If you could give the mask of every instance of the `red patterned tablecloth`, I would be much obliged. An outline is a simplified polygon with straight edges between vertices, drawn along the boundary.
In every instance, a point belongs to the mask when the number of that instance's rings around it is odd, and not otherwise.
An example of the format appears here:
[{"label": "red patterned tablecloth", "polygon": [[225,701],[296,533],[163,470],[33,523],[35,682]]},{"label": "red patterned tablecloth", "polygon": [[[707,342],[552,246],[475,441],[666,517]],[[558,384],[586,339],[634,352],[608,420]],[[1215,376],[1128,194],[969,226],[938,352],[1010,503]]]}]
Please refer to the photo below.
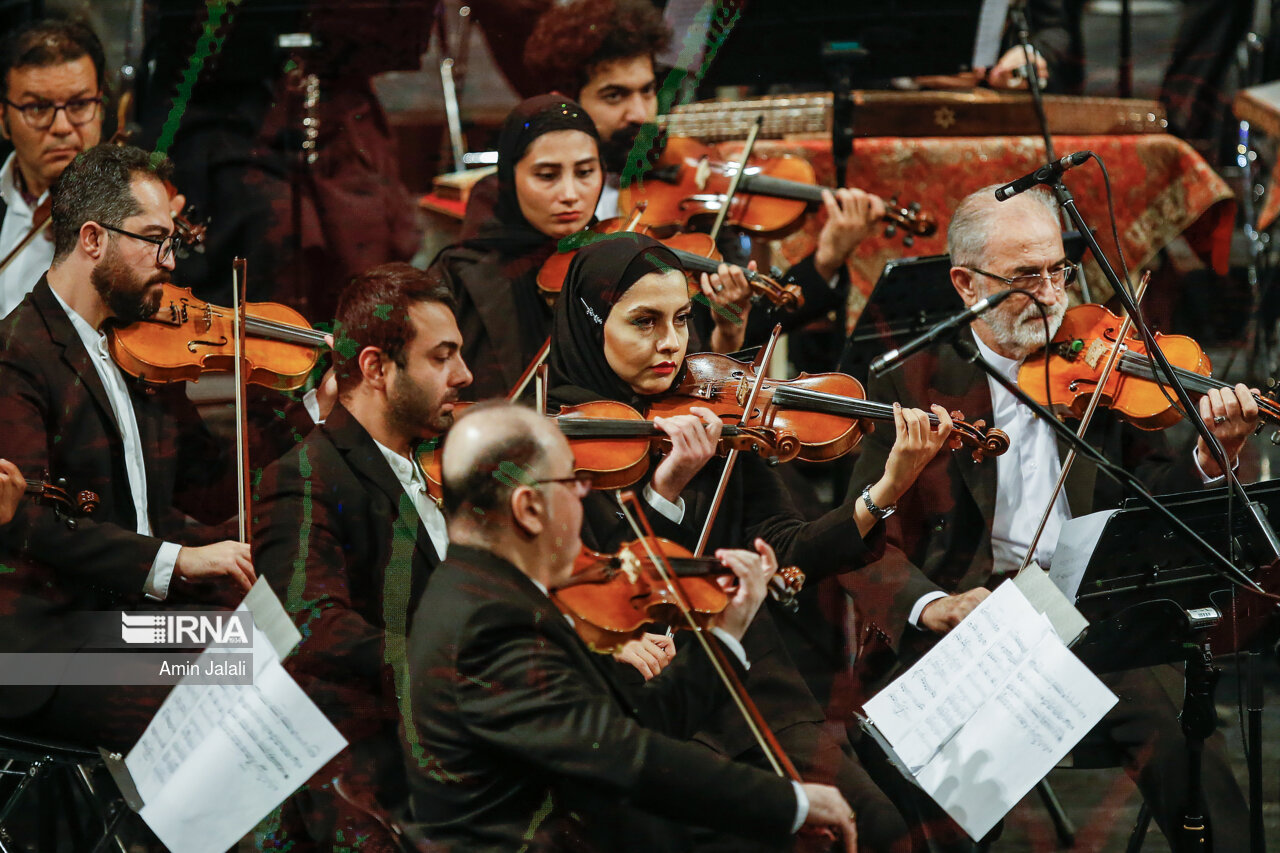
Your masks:
[{"label": "red patterned tablecloth", "polygon": [[[1177,236],[1183,235],[1193,249],[1218,272],[1225,274],[1236,207],[1231,189],[1187,143],[1167,134],[1122,136],[1058,136],[1054,139],[1057,155],[1089,148],[1104,160],[1111,175],[1120,239],[1132,270],[1144,265]],[[917,201],[939,221],[939,231],[934,237],[917,239],[913,248],[879,234],[861,244],[850,264],[854,282],[850,300],[850,324],[856,319],[885,263],[893,258],[945,253],[945,231],[952,211],[965,195],[988,184],[1007,183],[1044,163],[1044,141],[1031,137],[979,137],[856,139],[848,171],[848,184],[886,197],[897,195],[902,203]],[[1092,162],[1070,172],[1067,181],[1087,222],[1098,231],[1099,241],[1115,263],[1102,173]],[[760,141],[758,151],[799,153],[812,161],[821,184],[832,185],[833,168],[829,139]],[[787,261],[793,262],[811,251],[820,224],[813,215],[803,228],[776,246]],[[1111,293],[1092,259],[1086,270],[1095,299]]]}]

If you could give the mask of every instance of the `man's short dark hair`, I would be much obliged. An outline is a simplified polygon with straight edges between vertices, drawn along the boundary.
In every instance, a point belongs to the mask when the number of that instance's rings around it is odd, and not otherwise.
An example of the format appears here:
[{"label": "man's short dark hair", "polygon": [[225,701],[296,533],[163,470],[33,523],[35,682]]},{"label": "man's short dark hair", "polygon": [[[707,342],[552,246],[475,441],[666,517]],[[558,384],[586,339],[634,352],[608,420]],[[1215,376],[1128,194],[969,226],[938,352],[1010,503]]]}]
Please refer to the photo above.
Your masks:
[{"label": "man's short dark hair", "polygon": [[454,298],[448,286],[422,271],[406,263],[397,262],[380,265],[354,277],[340,295],[336,314],[334,364],[339,393],[345,393],[358,385],[362,379],[357,356],[366,347],[376,347],[402,368],[406,366],[405,351],[415,336],[415,329],[409,318],[409,309],[418,302],[436,302],[456,311]]},{"label": "man's short dark hair", "polygon": [[141,213],[142,209],[132,190],[132,182],[138,175],[147,175],[159,181],[167,180],[172,171],[172,164],[164,156],[157,159],[138,147],[100,144],[81,153],[69,164],[51,188],[52,224],[54,235],[54,263],[61,261],[73,251],[78,241],[80,230],[87,221],[120,228],[125,219]]},{"label": "man's short dark hair", "polygon": [[671,40],[671,32],[658,9],[648,0],[576,0],[566,5],[554,5],[540,17],[525,47],[524,62],[527,73],[534,79],[541,80],[546,91],[556,91],[576,99],[599,65],[642,55],[653,57],[664,50]]},{"label": "man's short dark hair", "polygon": [[105,57],[102,43],[92,29],[80,22],[71,20],[46,19],[24,25],[7,34],[0,42],[0,80],[4,86],[4,93],[7,98],[9,72],[16,68],[53,66],[75,61],[84,56],[90,57],[95,69],[98,89],[105,90]]},{"label": "man's short dark hair", "polygon": [[[533,430],[522,430],[493,441],[479,453],[461,478],[442,477],[442,509],[448,519],[465,510],[477,524],[497,523],[507,509],[512,492],[520,485],[535,485],[535,475],[531,472],[540,467],[546,455],[544,444]],[[513,403],[503,400],[489,400],[470,407],[462,417],[472,417],[486,410],[513,407]],[[449,439],[447,432],[444,444],[439,452],[443,453]]]}]

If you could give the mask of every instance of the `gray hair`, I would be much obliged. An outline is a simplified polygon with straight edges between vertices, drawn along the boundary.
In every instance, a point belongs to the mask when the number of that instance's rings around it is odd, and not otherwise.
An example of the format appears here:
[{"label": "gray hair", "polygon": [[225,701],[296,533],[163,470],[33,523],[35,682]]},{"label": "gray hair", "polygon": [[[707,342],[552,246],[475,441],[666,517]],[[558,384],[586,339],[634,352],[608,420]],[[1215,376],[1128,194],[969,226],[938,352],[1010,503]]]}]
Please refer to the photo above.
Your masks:
[{"label": "gray hair", "polygon": [[[950,221],[947,233],[947,249],[954,266],[980,267],[984,262],[987,243],[999,206],[1008,202],[998,202],[993,193],[1003,184],[992,184],[971,193],[961,201]],[[1032,199],[1044,207],[1057,223],[1060,209],[1056,199],[1048,189],[1037,187],[1021,195],[1026,198]]]}]

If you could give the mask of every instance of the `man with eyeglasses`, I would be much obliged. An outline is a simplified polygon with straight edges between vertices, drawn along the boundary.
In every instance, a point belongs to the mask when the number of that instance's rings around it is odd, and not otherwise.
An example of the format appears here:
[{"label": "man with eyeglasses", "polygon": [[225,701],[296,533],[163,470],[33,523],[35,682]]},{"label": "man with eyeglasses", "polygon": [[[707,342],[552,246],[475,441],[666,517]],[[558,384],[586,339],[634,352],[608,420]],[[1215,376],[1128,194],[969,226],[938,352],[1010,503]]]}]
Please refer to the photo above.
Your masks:
[{"label": "man with eyeglasses", "polygon": [[[0,133],[15,147],[0,171],[0,262],[9,257],[33,230],[35,212],[47,198],[49,188],[76,155],[100,142],[103,123],[103,90],[105,61],[101,43],[91,30],[78,23],[51,20],[30,24],[6,35],[0,45]],[[18,252],[0,273],[0,318],[9,313],[49,267],[53,257],[52,232],[47,229]]]},{"label": "man with eyeglasses", "polygon": [[[107,331],[154,315],[172,270],[172,223],[166,186],[167,160],[153,166],[148,152],[128,146],[97,145],[69,163],[51,191],[55,257],[48,272],[0,324],[0,433],[4,453],[23,473],[45,473],[100,496],[98,509],[71,528],[51,508],[26,502],[0,533],[0,612],[0,649],[6,652],[77,652],[87,640],[77,620],[83,611],[155,609],[202,601],[216,604],[236,602],[256,580],[247,545],[228,540],[222,525],[235,494],[213,479],[229,468],[230,454],[213,440],[185,395],[185,385],[145,386],[125,376],[109,355]],[[0,686],[0,713],[10,728],[118,749],[130,748],[167,690],[163,685],[26,687]]]},{"label": "man with eyeglasses", "polygon": [[449,289],[406,263],[383,264],[355,277],[338,297],[334,357],[339,399],[325,421],[263,473],[255,501],[254,563],[282,597],[304,636],[285,666],[350,744],[284,805],[278,843],[292,842],[295,850],[334,849],[362,837],[361,850],[393,850],[396,843],[381,823],[336,793],[331,780],[338,777],[342,791],[390,816],[407,802],[407,781],[398,732],[398,686],[406,682],[404,644],[408,622],[429,575],[444,556],[449,543],[443,515],[427,492],[427,481],[416,457],[419,444],[448,430],[460,392],[473,378],[461,355],[461,341]]},{"label": "man with eyeglasses", "polygon": [[[861,701],[867,699],[972,611],[1000,581],[1018,571],[1058,478],[1064,452],[1050,428],[946,343],[869,383],[868,397],[915,406],[935,401],[1007,432],[1011,448],[1002,456],[976,463],[966,454],[938,455],[900,502],[886,526],[890,543],[884,559],[864,572],[844,576],[859,609],[857,678]],[[1074,270],[1065,256],[1055,199],[1042,188],[997,203],[993,186],[978,190],[961,201],[947,231],[952,283],[966,305],[1011,287],[1029,291],[1044,306],[1050,338],[1060,327]],[[1184,744],[1177,718],[1181,681],[1166,667],[1105,676],[1121,702],[1076,749],[1077,763],[1124,767],[1137,784],[1167,838],[1181,819],[1186,777]],[[1203,443],[1169,450],[1161,432],[1146,432],[1125,425],[1105,409],[1099,409],[1085,439],[1132,470],[1156,493],[1183,491],[1222,481],[1222,475]],[[1032,300],[1015,294],[974,322],[970,332],[983,358],[1014,379],[1024,358],[1045,346],[1045,320]],[[1247,809],[1217,736],[1209,741],[1204,754],[1204,795],[1217,850],[1247,850]],[[1084,459],[1077,459],[1038,543],[1033,560],[1047,568],[1066,519],[1117,504],[1124,495],[1118,486]],[[1258,409],[1248,387],[1238,386],[1203,397],[1200,410],[1233,462],[1258,422]],[[867,437],[850,485],[851,500],[882,469],[891,438],[875,432]],[[924,822],[938,831],[940,848],[964,836],[941,812],[901,791],[891,773],[880,773],[891,796],[919,807]],[[869,769],[883,771],[862,744]]]}]

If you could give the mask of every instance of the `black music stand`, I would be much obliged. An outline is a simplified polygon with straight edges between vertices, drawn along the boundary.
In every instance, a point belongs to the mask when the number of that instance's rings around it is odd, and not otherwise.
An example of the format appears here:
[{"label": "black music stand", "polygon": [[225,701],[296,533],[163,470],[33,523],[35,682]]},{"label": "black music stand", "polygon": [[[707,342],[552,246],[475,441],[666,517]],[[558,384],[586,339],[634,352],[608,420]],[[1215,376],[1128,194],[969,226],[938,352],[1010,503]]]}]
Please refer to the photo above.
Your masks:
[{"label": "black music stand", "polygon": [[[884,268],[846,343],[838,367],[839,371],[853,376],[866,385],[870,362],[886,351],[896,347],[965,308],[949,280],[950,258],[947,254],[890,260]],[[1072,262],[1079,262],[1085,250],[1083,238],[1075,231],[1063,233],[1066,254]]]},{"label": "black music stand", "polygon": [[[1092,623],[1072,649],[1093,672],[1109,672],[1180,661],[1186,662],[1183,710],[1180,717],[1187,742],[1190,816],[1199,805],[1200,759],[1204,741],[1218,725],[1213,696],[1220,671],[1212,664],[1212,652],[1251,652],[1275,641],[1280,628],[1276,604],[1247,590],[1234,597],[1232,584],[1195,549],[1191,549],[1141,502],[1130,498],[1106,523],[1081,580],[1075,606]],[[1160,496],[1159,501],[1213,545],[1227,541],[1226,488]],[[1233,511],[1231,529],[1242,572],[1265,588],[1275,588],[1280,567],[1268,564],[1272,552],[1246,508],[1237,503]],[[1261,713],[1256,666],[1247,668],[1251,733],[1248,746],[1251,826],[1254,850],[1262,849]],[[1280,480],[1244,487],[1252,504],[1270,518],[1280,518]]]}]

